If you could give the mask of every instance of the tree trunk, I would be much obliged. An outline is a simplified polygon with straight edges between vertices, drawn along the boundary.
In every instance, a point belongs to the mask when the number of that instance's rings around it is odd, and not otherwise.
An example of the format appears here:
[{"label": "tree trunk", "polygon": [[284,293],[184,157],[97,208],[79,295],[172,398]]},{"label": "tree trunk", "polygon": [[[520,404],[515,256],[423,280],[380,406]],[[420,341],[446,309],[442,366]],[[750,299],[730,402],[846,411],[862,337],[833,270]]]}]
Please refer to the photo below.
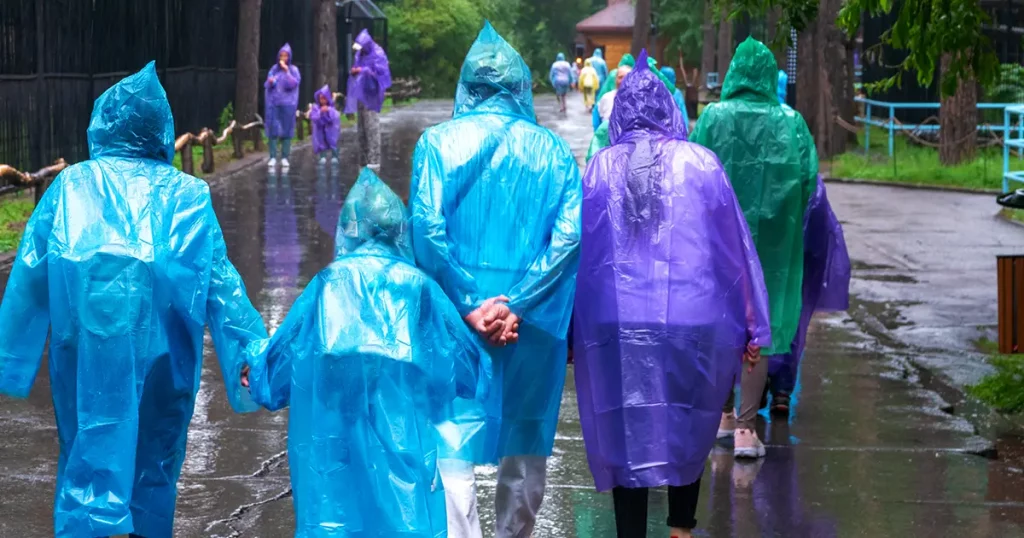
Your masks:
[{"label": "tree trunk", "polygon": [[707,86],[707,74],[715,71],[715,62],[717,45],[716,36],[716,30],[714,22],[714,5],[713,0],[706,0],[704,10],[704,20],[702,28],[703,32],[703,41],[701,61],[701,74],[703,77],[703,85]]},{"label": "tree trunk", "polygon": [[[977,112],[977,82],[971,77],[959,82],[955,92],[952,96],[942,98],[940,112],[940,146],[939,150],[940,162],[945,165],[956,165],[974,158],[976,150]],[[949,53],[942,57],[941,72],[946,73],[953,58]]]},{"label": "tree trunk", "polygon": [[723,3],[721,7],[721,15],[719,22],[717,45],[717,71],[719,74],[719,84],[724,84],[724,80],[732,59],[734,49],[733,36],[733,22],[727,19],[729,8],[728,4]]},{"label": "tree trunk", "polygon": [[840,118],[853,125],[853,95],[852,60],[850,40],[834,24],[843,0],[821,0],[818,17],[798,36],[796,108],[804,118],[815,140],[819,157],[828,158],[845,152],[850,135],[836,120]]},{"label": "tree trunk", "polygon": [[[635,6],[635,22],[633,31],[632,46],[632,52],[635,57],[639,57],[641,50],[648,48],[650,38],[651,22],[651,0],[637,0]],[[648,51],[649,54],[653,55],[655,51]]]},{"label": "tree trunk", "polygon": [[335,0],[316,0],[314,5],[313,16],[314,59],[313,66],[313,88],[318,89],[327,83],[333,92],[338,89],[338,55],[336,5]]},{"label": "tree trunk", "polygon": [[779,70],[787,70],[786,43],[789,39],[779,39],[778,30],[778,26],[781,16],[780,9],[776,8],[770,11],[768,15],[768,27],[766,33],[768,40],[768,44],[771,48],[775,56]]},{"label": "tree trunk", "polygon": [[260,45],[260,34],[261,0],[240,0],[239,9],[239,19],[237,49],[236,90],[234,104],[234,117],[241,124],[253,121],[258,111],[258,100],[260,88],[258,56]]}]

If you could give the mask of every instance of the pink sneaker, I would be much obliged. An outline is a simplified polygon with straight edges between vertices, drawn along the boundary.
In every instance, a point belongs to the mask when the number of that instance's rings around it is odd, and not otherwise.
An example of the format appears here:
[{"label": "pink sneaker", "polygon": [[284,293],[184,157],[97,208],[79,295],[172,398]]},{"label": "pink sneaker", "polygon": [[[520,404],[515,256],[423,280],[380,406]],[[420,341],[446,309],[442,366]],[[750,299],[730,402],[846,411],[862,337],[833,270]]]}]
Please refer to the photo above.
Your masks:
[{"label": "pink sneaker", "polygon": [[716,439],[725,439],[733,436],[736,429],[737,421],[736,416],[734,412],[727,413],[723,413],[722,416]]},{"label": "pink sneaker", "polygon": [[755,431],[748,429],[739,429],[735,431],[734,450],[734,457],[739,458],[749,458],[754,459],[766,457],[765,447],[758,437]]}]

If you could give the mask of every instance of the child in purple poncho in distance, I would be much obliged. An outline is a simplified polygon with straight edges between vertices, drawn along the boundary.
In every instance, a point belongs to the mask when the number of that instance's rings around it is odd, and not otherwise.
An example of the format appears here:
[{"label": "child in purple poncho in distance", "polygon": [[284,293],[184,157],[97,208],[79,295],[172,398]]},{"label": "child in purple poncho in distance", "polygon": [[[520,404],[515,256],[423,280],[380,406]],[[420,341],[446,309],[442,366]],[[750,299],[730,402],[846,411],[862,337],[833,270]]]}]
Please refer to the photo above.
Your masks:
[{"label": "child in purple poncho in distance", "polygon": [[648,488],[668,485],[669,525],[672,538],[691,537],[703,469],[715,442],[721,407],[744,360],[747,368],[760,361],[759,348],[770,344],[768,301],[760,263],[742,211],[718,158],[705,148],[687,141],[682,114],[663,82],[649,69],[645,51],[619,88],[609,125],[611,146],[601,150],[589,163],[583,181],[581,258],[575,300],[575,374],[580,419],[590,468],[598,491],[612,490],[619,538],[646,537]]},{"label": "child in purple poncho in distance", "polygon": [[338,145],[340,134],[340,115],[336,107],[329,85],[325,85],[314,94],[314,103],[309,115],[312,125],[313,152],[319,157],[319,164],[326,164],[327,155],[329,151],[332,155],[332,163],[337,164],[339,160]]},{"label": "child in purple poncho in distance", "polygon": [[265,85],[265,129],[269,144],[270,158],[267,165],[272,168],[277,165],[278,146],[280,146],[280,163],[283,169],[289,166],[288,158],[290,151],[291,140],[294,136],[301,78],[299,69],[291,64],[292,50],[287,42],[278,52],[278,62],[269,70]]},{"label": "child in purple poncho in distance", "polygon": [[367,166],[378,172],[381,160],[381,138],[379,124],[379,117],[385,98],[385,93],[391,86],[391,75],[387,56],[384,50],[373,39],[365,28],[357,37],[353,47],[356,51],[353,67],[348,80],[345,110],[347,116],[358,112],[358,130],[360,153],[359,164]]}]

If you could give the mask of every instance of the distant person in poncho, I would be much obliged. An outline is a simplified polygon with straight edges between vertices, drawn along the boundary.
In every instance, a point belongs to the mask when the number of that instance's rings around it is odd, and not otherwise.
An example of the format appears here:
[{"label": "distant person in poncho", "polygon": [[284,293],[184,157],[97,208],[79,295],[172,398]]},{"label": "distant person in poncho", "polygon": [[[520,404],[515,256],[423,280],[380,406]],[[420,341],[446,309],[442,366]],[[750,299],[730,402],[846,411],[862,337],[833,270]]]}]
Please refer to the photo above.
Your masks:
[{"label": "distant person in poncho", "polygon": [[566,371],[567,339],[579,250],[580,171],[567,143],[537,123],[534,113],[531,72],[522,57],[487,23],[470,50],[462,67],[452,120],[426,130],[415,148],[410,198],[416,263],[439,282],[469,324],[490,301],[503,298],[511,312],[505,320],[506,325],[519,325],[519,343],[488,348],[494,363],[494,377],[485,407],[459,406],[456,425],[474,435],[465,449],[451,454],[440,465],[448,496],[449,533],[453,538],[480,537],[473,464],[497,463],[495,531],[496,538],[528,538],[533,531],[546,489],[547,459],[552,453]]},{"label": "distant person in poncho", "polygon": [[549,74],[549,80],[555,92],[560,108],[560,112],[564,114],[566,111],[566,95],[574,82],[574,77],[572,71],[572,66],[566,61],[564,53],[558,53],[555,61],[552,65]]},{"label": "distant person in poncho", "polygon": [[379,173],[381,159],[381,138],[379,118],[385,99],[385,94],[392,84],[391,74],[387,54],[374,40],[365,28],[356,38],[353,48],[356,52],[353,66],[348,80],[345,110],[345,114],[350,115],[358,113],[357,127],[360,152],[358,164],[367,166]]},{"label": "distant person in poncho", "polygon": [[301,76],[298,68],[292,64],[293,55],[290,45],[286,43],[280,50],[277,57],[278,61],[269,71],[265,84],[265,130],[268,141],[270,158],[267,165],[272,168],[280,164],[283,169],[289,167],[290,146],[295,133],[296,113],[298,107]]},{"label": "distant person in poncho", "polygon": [[583,97],[585,109],[589,112],[594,108],[596,102],[595,97],[600,84],[600,80],[598,75],[592,64],[592,59],[587,59],[584,66],[579,75],[579,87]]},{"label": "distant person in poncho", "polygon": [[328,85],[325,85],[314,94],[314,102],[309,115],[312,126],[312,138],[314,155],[319,156],[319,164],[326,164],[329,153],[333,164],[337,164],[339,160],[338,146],[341,127],[341,119],[332,94]]},{"label": "distant person in poncho", "polygon": [[716,438],[721,408],[746,357],[748,366],[757,360],[759,347],[770,344],[767,303],[761,268],[740,206],[717,157],[705,148],[687,141],[683,117],[665,84],[652,72],[643,52],[638,67],[622,81],[610,123],[611,144],[589,163],[583,181],[582,248],[575,300],[575,374],[581,424],[589,462],[598,491],[612,490],[619,538],[646,537],[648,488],[668,486],[669,525],[673,538],[689,538],[694,527],[701,475]]},{"label": "distant person in poncho", "polygon": [[[803,222],[809,199],[815,190],[818,164],[815,145],[804,119],[794,110],[780,104],[778,96],[778,69],[774,54],[762,43],[749,37],[737,49],[725,79],[720,102],[706,106],[690,139],[716,152],[726,170],[743,210],[755,243],[764,273],[770,303],[772,347],[761,351],[766,357],[790,352],[801,316],[804,257]],[[723,411],[719,433],[721,437],[735,436],[734,453],[737,457],[759,458],[765,455],[764,446],[754,430],[756,416],[766,387],[769,360],[742,374],[740,410],[737,421],[731,397]]]}]

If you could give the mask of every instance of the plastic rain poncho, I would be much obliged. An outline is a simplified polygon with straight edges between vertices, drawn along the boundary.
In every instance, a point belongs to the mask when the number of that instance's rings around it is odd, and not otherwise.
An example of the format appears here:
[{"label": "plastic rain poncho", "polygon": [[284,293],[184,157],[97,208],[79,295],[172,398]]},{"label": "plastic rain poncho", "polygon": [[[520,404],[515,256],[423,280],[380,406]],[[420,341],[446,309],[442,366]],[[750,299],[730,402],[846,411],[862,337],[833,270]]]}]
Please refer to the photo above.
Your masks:
[{"label": "plastic rain poncho", "polygon": [[608,65],[604,57],[603,50],[599,49],[595,49],[591,58],[592,62],[592,65],[597,72],[600,80],[600,84],[604,84],[609,75]]},{"label": "plastic rain poncho", "polygon": [[[313,106],[310,112],[310,118],[312,125],[312,140],[314,154],[338,148],[341,124],[340,114],[337,109],[329,85],[325,85],[315,93]],[[327,112],[321,112],[321,96],[327,100]]]},{"label": "plastic rain poncho", "polygon": [[683,126],[689,131],[689,119],[686,107],[684,94],[677,86],[677,78],[674,68],[667,66],[660,68],[660,72],[668,83],[669,90],[672,94],[674,102],[680,110],[683,117]]},{"label": "plastic rain poncho", "polygon": [[[617,67],[610,72],[606,78],[602,79],[601,85],[595,98],[595,102],[600,102],[601,98],[609,92],[615,90],[617,78],[618,69],[625,66],[631,68],[635,67],[635,59],[630,53],[626,53],[622,57]],[[596,107],[592,112],[592,120],[595,131],[597,130],[602,122],[599,112]]]},{"label": "plastic rain poncho", "polygon": [[245,345],[266,335],[262,320],[248,300],[241,279],[229,260],[206,183],[172,168],[174,132],[171,110],[153,63],[104,92],[95,103],[88,132],[91,159],[64,170],[47,191],[28,222],[0,308],[0,392],[25,398],[36,377],[49,330],[49,370],[60,448],[55,500],[55,536],[73,538],[133,533],[151,538],[171,538],[177,481],[185,451],[186,435],[199,385],[205,326],[211,332],[232,407],[241,412],[256,408],[238,383]]},{"label": "plastic rain poncho", "polygon": [[600,85],[600,80],[598,75],[592,64],[592,59],[587,59],[583,68],[580,73],[579,80],[579,84],[581,88],[587,88],[596,91]]},{"label": "plastic rain poncho", "polygon": [[556,60],[552,65],[549,74],[549,81],[557,94],[562,96],[566,93],[573,82],[572,66],[566,61],[564,53],[558,53]]},{"label": "plastic rain poncho", "polygon": [[691,139],[715,152],[723,164],[743,209],[758,250],[770,298],[773,348],[761,351],[765,356],[789,352],[800,319],[804,253],[802,225],[807,203],[814,190],[817,172],[817,157],[814,142],[802,117],[792,109],[780,105],[777,96],[777,68],[774,56],[764,44],[749,38],[738,47],[724,82],[721,101],[707,106],[698,120]]},{"label": "plastic rain poncho", "polygon": [[299,99],[299,89],[301,78],[299,69],[292,64],[293,57],[290,45],[286,43],[279,51],[278,56],[282,53],[288,53],[288,71],[283,70],[277,62],[269,71],[264,85],[265,89],[265,130],[268,138],[284,138],[289,139],[294,136],[296,116]]},{"label": "plastic rain poncho", "polygon": [[768,345],[770,341],[767,300],[759,262],[739,204],[715,155],[703,147],[687,142],[681,116],[669,92],[649,68],[639,68],[625,78],[610,122],[612,144],[588,165],[584,179],[583,236],[579,278],[575,297],[574,356],[577,397],[587,454],[598,490],[690,484],[700,477],[715,439],[722,406],[740,368],[745,344]]},{"label": "plastic rain poncho", "polygon": [[449,422],[453,399],[484,397],[491,373],[488,358],[450,300],[433,280],[414,266],[405,205],[370,170],[365,168],[346,199],[337,228],[337,259],[313,278],[272,338],[250,345],[250,384],[254,400],[274,411],[289,405],[288,453],[296,516],[296,537],[308,538],[332,536],[363,537],[402,536],[432,538],[447,536],[444,492],[436,470],[437,447],[450,442],[457,448],[462,442]]},{"label": "plastic rain poncho", "polygon": [[778,73],[777,92],[777,96],[780,104],[785,104],[787,97],[788,77],[787,73],[783,70],[779,70]]},{"label": "plastic rain poncho", "polygon": [[485,411],[461,408],[459,422],[465,430],[481,429],[470,448],[454,456],[482,463],[513,455],[551,455],[566,367],[566,341],[578,258],[580,195],[580,172],[567,143],[535,122],[529,69],[518,53],[487,24],[470,50],[462,68],[453,120],[426,130],[415,149],[411,190],[413,234],[417,263],[440,283],[464,316],[490,298],[505,294],[513,311],[522,318],[519,343],[505,348],[489,348],[496,372]]},{"label": "plastic rain poncho", "polygon": [[802,306],[798,328],[789,353],[771,357],[769,372],[772,378],[773,391],[793,392],[799,365],[805,348],[807,333],[814,312],[843,311],[849,307],[849,286],[851,275],[851,265],[841,224],[832,210],[828,200],[824,183],[819,175],[816,190],[808,205],[803,224],[804,242],[804,265],[802,289]]},{"label": "plastic rain poncho", "polygon": [[363,29],[355,40],[362,48],[355,53],[354,66],[362,69],[358,75],[350,75],[348,79],[345,109],[345,114],[355,114],[360,103],[368,110],[380,112],[383,106],[386,91],[392,86],[391,73],[387,56],[384,50],[372,38],[367,30]]}]

